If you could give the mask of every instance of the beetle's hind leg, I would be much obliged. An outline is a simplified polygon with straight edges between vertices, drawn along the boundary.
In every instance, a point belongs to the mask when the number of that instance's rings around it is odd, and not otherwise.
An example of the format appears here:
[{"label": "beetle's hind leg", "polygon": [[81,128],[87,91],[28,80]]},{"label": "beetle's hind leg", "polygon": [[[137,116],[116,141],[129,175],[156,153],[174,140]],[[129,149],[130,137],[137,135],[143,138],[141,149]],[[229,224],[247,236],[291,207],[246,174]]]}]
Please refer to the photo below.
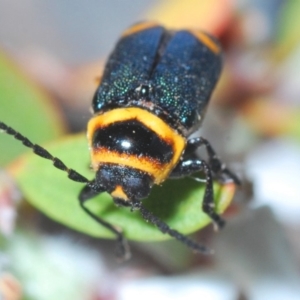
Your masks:
[{"label": "beetle's hind leg", "polygon": [[240,185],[241,183],[239,178],[230,170],[226,167],[226,166],[220,159],[210,144],[207,140],[201,137],[195,137],[197,138],[192,138],[187,141],[187,145],[184,156],[187,157],[186,156],[194,154],[196,150],[200,147],[204,145],[205,146],[208,157],[208,163],[210,167],[213,174],[220,183],[225,183],[229,181],[227,180],[233,181],[235,184]]},{"label": "beetle's hind leg", "polygon": [[206,185],[204,197],[203,201],[202,206],[203,211],[211,218],[216,229],[222,228],[225,224],[225,221],[215,212],[215,208],[213,188],[213,179],[210,167],[204,160],[200,160],[196,158],[189,159],[185,159],[181,160],[171,173],[170,178],[178,178],[187,176],[200,171],[204,172],[206,179]]},{"label": "beetle's hind leg", "polygon": [[[196,172],[202,171],[204,173],[206,180],[206,187],[202,207],[203,210],[212,220],[216,229],[222,228],[225,224],[225,221],[215,212],[215,208],[213,188],[213,177],[217,178],[221,183],[225,183],[229,180],[235,182],[236,184],[240,184],[239,178],[227,168],[225,164],[221,161],[212,147],[209,142],[205,139],[201,137],[196,137],[188,140],[185,152],[178,164],[171,173],[170,177],[182,177],[190,175]],[[208,164],[203,160],[198,159],[195,153],[198,148],[204,145],[208,156]]]},{"label": "beetle's hind leg", "polygon": [[125,261],[129,259],[131,255],[129,247],[127,241],[124,236],[120,229],[105,221],[97,215],[88,209],[85,205],[86,201],[94,197],[105,190],[100,186],[95,183],[95,179],[87,184],[81,191],[78,198],[79,198],[80,205],[85,212],[92,218],[110,231],[116,236],[117,247],[116,248],[116,255],[121,261]]}]

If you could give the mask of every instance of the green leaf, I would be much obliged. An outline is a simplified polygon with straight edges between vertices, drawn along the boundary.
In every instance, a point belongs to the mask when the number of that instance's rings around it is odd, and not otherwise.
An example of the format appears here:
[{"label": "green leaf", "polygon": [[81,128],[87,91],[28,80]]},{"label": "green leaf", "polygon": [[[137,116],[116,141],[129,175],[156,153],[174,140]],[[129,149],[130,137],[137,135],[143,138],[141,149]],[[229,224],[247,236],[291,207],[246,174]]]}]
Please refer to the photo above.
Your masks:
[{"label": "green leaf", "polygon": [[[112,238],[112,234],[93,220],[80,208],[77,197],[83,185],[69,180],[66,173],[56,169],[47,160],[28,154],[13,170],[27,200],[51,218],[72,228],[90,235],[99,237]],[[210,222],[209,218],[200,209],[204,191],[204,185],[190,178],[180,180],[169,180],[162,185],[154,187],[149,198],[144,201],[145,206],[157,216],[162,219],[173,228],[187,234],[197,230]],[[141,241],[160,240],[170,238],[163,234],[151,224],[144,221],[138,211],[132,212],[127,208],[117,208],[108,194],[104,193],[89,201],[89,207],[100,216],[107,221],[122,228],[128,238]],[[55,143],[47,147],[52,154],[62,159],[68,167],[71,167],[90,179],[94,178],[89,166],[89,154],[86,140],[83,135],[69,137],[64,140]],[[221,187],[215,184],[215,193],[218,212],[223,212],[230,203],[234,192],[234,184],[225,185]]]},{"label": "green leaf", "polygon": [[281,13],[281,15],[278,21],[278,33],[277,37],[278,47],[277,52],[278,50],[278,58],[283,58],[290,54],[300,43],[300,20],[299,16],[300,14],[300,1],[296,0],[288,0],[283,3],[283,7]]},{"label": "green leaf", "polygon": [[[51,99],[36,85],[27,78],[9,58],[0,50],[0,120],[6,123],[17,130],[21,131],[23,135],[30,136],[34,142],[41,143],[52,140],[63,133],[63,124],[58,111],[51,103]],[[17,145],[10,136],[0,134],[0,167],[7,164],[27,149],[19,143]]]}]

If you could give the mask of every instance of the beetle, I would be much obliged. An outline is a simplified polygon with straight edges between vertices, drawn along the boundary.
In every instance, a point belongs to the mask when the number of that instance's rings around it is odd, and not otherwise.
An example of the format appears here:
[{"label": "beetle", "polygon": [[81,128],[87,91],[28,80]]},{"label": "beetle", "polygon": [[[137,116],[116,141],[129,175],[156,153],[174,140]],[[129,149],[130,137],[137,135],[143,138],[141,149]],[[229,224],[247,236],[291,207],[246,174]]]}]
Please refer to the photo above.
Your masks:
[{"label": "beetle", "polygon": [[[144,207],[141,200],[148,196],[153,185],[160,185],[168,178],[177,178],[187,176],[199,171],[204,172],[206,183],[202,209],[211,219],[216,228],[222,228],[225,222],[215,211],[213,189],[213,177],[220,181],[229,180],[239,184],[239,179],[221,161],[207,140],[201,137],[190,137],[201,125],[211,94],[218,80],[222,67],[222,50],[216,39],[205,32],[194,30],[171,31],[153,22],[143,22],[134,25],[124,32],[108,59],[101,81],[95,93],[92,103],[93,115],[87,125],[87,137],[92,167],[95,172],[95,178],[91,181],[67,166],[59,159],[53,156],[46,150],[4,123],[0,121],[0,129],[20,141],[27,147],[31,148],[35,154],[52,161],[55,167],[68,173],[69,179],[85,184],[78,197],[80,205],[87,214],[114,234],[117,240],[117,256],[123,259],[129,258],[129,247],[120,229],[104,220],[85,206],[86,201],[103,192],[108,192],[117,206],[129,207],[133,210],[139,210],[143,218],[157,226],[160,231],[175,238],[197,252],[208,253],[209,249],[171,228]],[[203,145],[208,155],[208,163],[195,155],[196,150]]]}]

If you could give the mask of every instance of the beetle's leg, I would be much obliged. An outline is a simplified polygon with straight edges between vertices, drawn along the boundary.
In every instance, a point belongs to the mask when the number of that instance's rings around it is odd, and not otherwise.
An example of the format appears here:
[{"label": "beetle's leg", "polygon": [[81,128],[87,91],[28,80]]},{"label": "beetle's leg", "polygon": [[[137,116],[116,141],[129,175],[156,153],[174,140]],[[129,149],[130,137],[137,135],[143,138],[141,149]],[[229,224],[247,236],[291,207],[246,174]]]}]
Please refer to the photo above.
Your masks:
[{"label": "beetle's leg", "polygon": [[132,204],[132,210],[140,210],[140,212],[143,218],[148,222],[150,222],[158,228],[162,233],[167,234],[173,237],[183,243],[190,248],[195,251],[204,254],[211,254],[214,252],[213,251],[206,247],[190,239],[184,235],[175,230],[170,228],[167,224],[162,221],[145,208],[140,201],[133,201]]},{"label": "beetle's leg", "polygon": [[85,205],[86,201],[94,197],[105,190],[103,188],[95,183],[95,179],[86,185],[81,191],[79,195],[79,201],[82,208],[89,216],[95,220],[100,224],[112,232],[116,237],[117,244],[116,251],[116,255],[120,260],[124,261],[129,259],[131,255],[130,254],[130,250],[127,241],[124,237],[120,229],[105,221],[97,215],[88,209]]},{"label": "beetle's leg", "polygon": [[205,161],[197,159],[187,159],[185,160],[181,160],[171,173],[170,178],[177,178],[184,177],[193,173],[201,171],[204,172],[206,179],[206,185],[204,197],[203,201],[202,206],[203,211],[211,218],[214,224],[217,229],[221,228],[225,225],[225,221],[215,212],[215,207],[213,189],[213,180],[211,170],[209,165]]},{"label": "beetle's leg", "polygon": [[195,137],[197,138],[192,138],[187,141],[187,145],[184,156],[187,157],[192,154],[194,154],[197,149],[203,145],[205,146],[209,161],[209,165],[213,173],[216,174],[217,179],[221,182],[226,182],[226,179],[224,179],[223,175],[226,175],[237,184],[240,185],[241,183],[239,179],[233,172],[229,170],[226,166],[220,159],[210,144],[207,140],[201,137]]}]

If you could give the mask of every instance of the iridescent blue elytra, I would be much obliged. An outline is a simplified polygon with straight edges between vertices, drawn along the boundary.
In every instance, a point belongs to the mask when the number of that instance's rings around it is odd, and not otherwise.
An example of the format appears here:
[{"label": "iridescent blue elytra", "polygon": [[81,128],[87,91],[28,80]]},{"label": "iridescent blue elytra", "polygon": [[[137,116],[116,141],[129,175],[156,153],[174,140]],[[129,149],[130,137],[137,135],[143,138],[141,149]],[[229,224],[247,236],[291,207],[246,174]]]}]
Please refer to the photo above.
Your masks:
[{"label": "iridescent blue elytra", "polygon": [[[157,25],[153,25],[145,28],[124,34],[118,42],[107,62],[101,82],[96,92],[92,106],[95,113],[102,112],[119,107],[142,107],[158,115],[172,126],[183,133],[191,132],[191,129],[201,121],[210,96],[219,77],[222,66],[222,56],[219,46],[214,38],[202,32],[185,30],[177,31],[171,31]],[[216,47],[213,50],[210,46]]]}]

